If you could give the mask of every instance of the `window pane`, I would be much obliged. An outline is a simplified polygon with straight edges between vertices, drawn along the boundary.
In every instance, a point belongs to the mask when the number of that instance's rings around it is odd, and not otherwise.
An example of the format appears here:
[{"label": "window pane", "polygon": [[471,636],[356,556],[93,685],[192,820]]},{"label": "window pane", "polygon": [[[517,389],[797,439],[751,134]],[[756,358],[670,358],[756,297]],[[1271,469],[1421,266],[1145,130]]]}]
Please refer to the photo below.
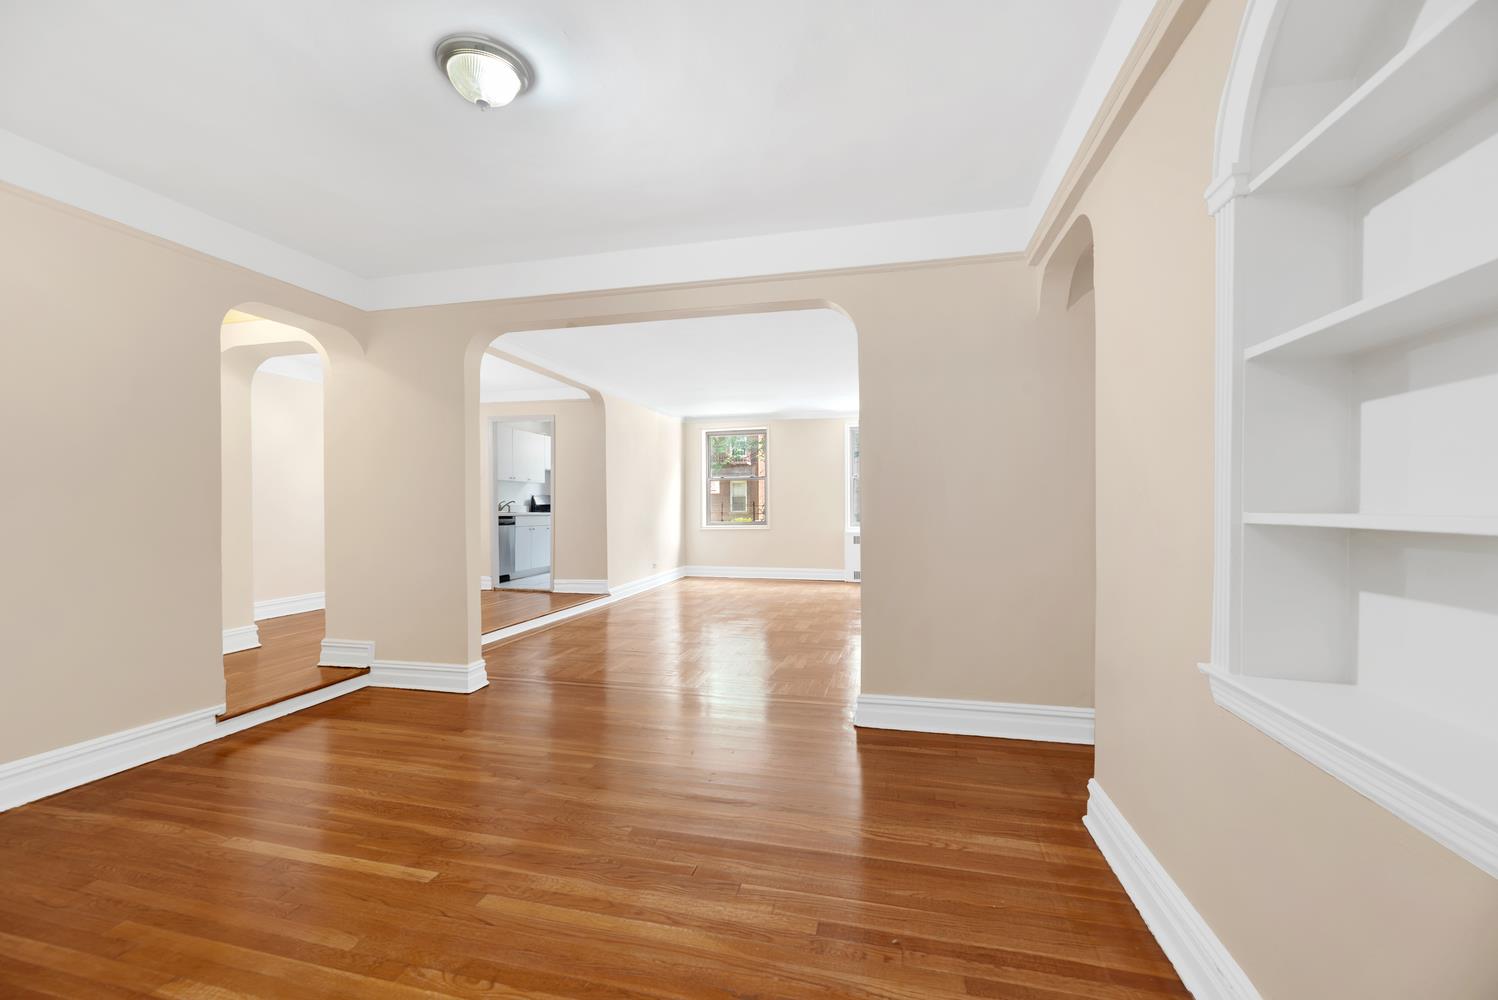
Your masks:
[{"label": "window pane", "polygon": [[859,440],[859,428],[855,426],[849,429],[849,466],[850,472],[849,495],[849,513],[850,525],[856,527],[861,525],[860,457]]},{"label": "window pane", "polygon": [[766,434],[762,431],[708,435],[709,466],[708,475],[710,479],[765,477],[766,455]]},{"label": "window pane", "polygon": [[705,523],[709,525],[762,525],[767,523],[767,513],[765,501],[765,481],[760,479],[746,480],[709,480],[707,492]]}]

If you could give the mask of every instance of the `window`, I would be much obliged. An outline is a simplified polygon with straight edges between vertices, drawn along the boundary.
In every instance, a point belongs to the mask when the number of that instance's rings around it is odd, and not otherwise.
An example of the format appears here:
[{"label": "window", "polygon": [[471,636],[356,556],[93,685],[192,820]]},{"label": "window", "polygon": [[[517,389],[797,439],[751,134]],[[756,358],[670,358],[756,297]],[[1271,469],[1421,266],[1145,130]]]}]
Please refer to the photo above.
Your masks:
[{"label": "window", "polygon": [[726,431],[712,431],[704,433],[704,463],[706,487],[704,497],[704,525],[710,527],[767,527],[767,432],[764,428]]},{"label": "window", "polygon": [[848,525],[849,530],[858,530],[861,526],[860,452],[859,426],[853,425],[848,427],[847,450],[847,475]]}]

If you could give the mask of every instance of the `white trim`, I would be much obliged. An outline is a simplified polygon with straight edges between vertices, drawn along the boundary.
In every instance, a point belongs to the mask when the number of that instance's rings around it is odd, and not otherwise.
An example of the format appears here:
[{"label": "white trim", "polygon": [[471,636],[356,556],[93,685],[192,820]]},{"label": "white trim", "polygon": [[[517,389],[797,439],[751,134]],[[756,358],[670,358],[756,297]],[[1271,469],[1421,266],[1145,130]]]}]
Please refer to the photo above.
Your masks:
[{"label": "white trim", "polygon": [[708,518],[711,494],[708,489],[712,481],[709,442],[710,436],[745,435],[762,435],[764,451],[768,453],[770,430],[767,422],[757,425],[753,423],[735,424],[720,421],[701,429],[701,475],[699,485],[699,497],[701,509],[700,527],[705,530],[736,529],[754,529],[763,530],[771,527],[768,518],[770,506],[770,490],[769,459],[765,457],[765,475],[740,480],[726,479],[730,484],[728,500],[729,513],[735,513],[732,509],[732,482],[745,481],[746,501],[747,506],[747,482],[754,479],[763,484],[766,517],[764,523],[709,523]]},{"label": "white trim", "polygon": [[370,280],[174,201],[5,130],[0,132],[0,180],[258,273],[364,309],[372,307]]},{"label": "white trim", "polygon": [[843,569],[725,566],[689,566],[683,568],[683,576],[687,577],[803,581],[844,581],[847,575]]},{"label": "white trim", "polygon": [[493,589],[493,578],[489,575],[482,575],[480,578],[480,590],[488,590]]},{"label": "white trim", "polygon": [[369,674],[365,674],[275,703],[216,723],[211,739],[226,736],[334,699],[343,695],[369,686]]},{"label": "white trim", "polygon": [[222,651],[224,655],[260,647],[258,627],[252,624],[244,626],[224,629],[222,633]]},{"label": "white trim", "polygon": [[915,218],[425,272],[367,278],[184,205],[10,132],[0,130],[0,180],[160,238],[367,311],[624,288],[733,279],[1022,252],[1029,243],[1132,50],[1152,6],[1149,0],[1123,0],[1113,17],[1026,206]]},{"label": "white trim", "polygon": [[483,658],[466,664],[404,661],[373,661],[367,684],[372,687],[455,693],[471,693],[485,687],[489,683]]},{"label": "white trim", "polygon": [[1046,741],[1090,745],[1094,743],[1094,712],[1093,708],[885,695],[862,694],[857,697],[854,725],[858,727],[907,731]]},{"label": "white trim", "polygon": [[1089,798],[1084,824],[1188,990],[1199,1000],[1260,1000],[1260,994],[1220,940],[1094,778],[1088,782]]},{"label": "white trim", "polygon": [[370,685],[370,675],[365,674],[219,722],[217,718],[227,706],[217,705],[0,764],[0,812],[40,799],[253,727],[339,697]]},{"label": "white trim", "polygon": [[213,738],[216,715],[224,710],[224,705],[216,705],[44,752],[0,765],[0,810],[9,809],[190,748]]},{"label": "white trim", "polygon": [[353,667],[370,667],[374,660],[375,645],[374,641],[342,640],[325,638],[321,643],[319,665],[326,666]]},{"label": "white trim", "polygon": [[609,593],[608,581],[604,579],[555,579],[551,590],[555,593],[578,594],[596,594],[605,595]]},{"label": "white trim", "polygon": [[1207,674],[1214,702],[1494,877],[1498,879],[1498,818],[1448,793],[1380,755],[1320,725],[1311,718],[1257,692],[1236,675],[1204,664],[1201,669]]},{"label": "white trim", "polygon": [[[685,575],[683,569],[676,568],[634,581],[611,589],[597,600],[579,604],[480,635],[481,645],[486,645],[553,625],[571,618],[596,611],[633,596],[680,579]],[[586,581],[590,583],[607,585],[605,581]]]},{"label": "white trim", "polygon": [[[677,567],[623,584],[610,587],[610,603],[671,583],[682,578],[686,575],[683,567]],[[598,603],[579,606],[591,608],[597,607]]]},{"label": "white trim", "polygon": [[325,609],[325,593],[318,592],[254,602],[254,616],[256,621]]}]

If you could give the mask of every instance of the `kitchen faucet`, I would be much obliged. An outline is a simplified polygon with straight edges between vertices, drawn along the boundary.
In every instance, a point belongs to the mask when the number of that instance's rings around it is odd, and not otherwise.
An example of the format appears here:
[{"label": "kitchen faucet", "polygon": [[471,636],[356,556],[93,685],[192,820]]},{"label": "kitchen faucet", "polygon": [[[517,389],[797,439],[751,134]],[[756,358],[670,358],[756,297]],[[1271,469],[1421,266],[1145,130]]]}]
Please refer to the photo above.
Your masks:
[{"label": "kitchen faucet", "polygon": [[511,508],[515,501],[511,500],[507,500],[500,503],[498,507],[499,512],[505,512]]}]

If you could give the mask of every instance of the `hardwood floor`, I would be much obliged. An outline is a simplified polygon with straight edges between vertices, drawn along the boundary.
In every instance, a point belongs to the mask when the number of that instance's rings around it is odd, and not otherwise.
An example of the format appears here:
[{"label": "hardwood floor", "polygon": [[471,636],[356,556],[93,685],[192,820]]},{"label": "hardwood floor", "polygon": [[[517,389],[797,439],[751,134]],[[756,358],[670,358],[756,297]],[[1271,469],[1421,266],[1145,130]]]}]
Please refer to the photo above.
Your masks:
[{"label": "hardwood floor", "polygon": [[225,655],[226,709],[219,719],[228,719],[295,696],[329,686],[366,672],[362,669],[318,666],[325,631],[325,612],[314,611],[259,621],[260,648]]},{"label": "hardwood floor", "polygon": [[854,730],[850,723],[859,645],[857,588],[839,584],[688,580],[485,650],[493,682],[472,696],[367,689],[0,816],[0,996],[343,997],[743,998],[1114,998],[1188,995],[1079,822],[1093,756],[1089,747]]},{"label": "hardwood floor", "polygon": [[485,634],[516,624],[531,620],[554,611],[599,599],[599,595],[553,593],[544,591],[506,590],[481,590],[481,631]]}]

